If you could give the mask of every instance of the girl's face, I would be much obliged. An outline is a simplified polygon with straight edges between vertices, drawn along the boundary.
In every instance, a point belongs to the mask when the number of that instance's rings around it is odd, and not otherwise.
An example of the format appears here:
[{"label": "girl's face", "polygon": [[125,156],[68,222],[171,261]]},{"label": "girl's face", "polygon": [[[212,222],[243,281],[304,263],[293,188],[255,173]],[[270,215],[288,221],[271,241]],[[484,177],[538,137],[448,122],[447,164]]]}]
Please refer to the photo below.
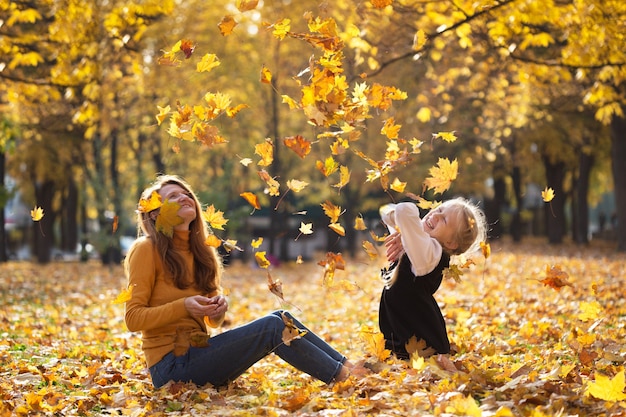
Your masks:
[{"label": "girl's face", "polygon": [[443,247],[449,250],[453,250],[457,248],[458,244],[455,240],[455,235],[458,228],[458,220],[457,211],[453,208],[449,206],[441,206],[436,209],[429,212],[422,221],[425,231],[433,238],[434,238],[441,243]]},{"label": "girl's face", "polygon": [[191,222],[196,219],[196,208],[195,201],[190,193],[182,187],[176,184],[166,184],[158,190],[163,202],[167,201],[176,203],[180,206],[177,214],[183,219],[183,223],[174,227],[175,230],[188,230]]}]

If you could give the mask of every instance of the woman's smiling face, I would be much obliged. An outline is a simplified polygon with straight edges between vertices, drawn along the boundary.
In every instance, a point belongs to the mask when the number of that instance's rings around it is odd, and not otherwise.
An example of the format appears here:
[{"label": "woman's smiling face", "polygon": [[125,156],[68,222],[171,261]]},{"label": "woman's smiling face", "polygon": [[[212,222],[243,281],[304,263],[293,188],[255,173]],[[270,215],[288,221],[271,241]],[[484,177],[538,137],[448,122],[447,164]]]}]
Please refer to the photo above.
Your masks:
[{"label": "woman's smiling face", "polygon": [[433,238],[440,242],[445,249],[452,250],[456,249],[458,243],[454,240],[459,226],[458,221],[458,212],[453,207],[447,206],[441,206],[436,209],[432,210],[426,215],[422,221],[425,231]]},{"label": "woman's smiling face", "polygon": [[190,193],[182,187],[176,184],[165,184],[159,191],[163,202],[167,201],[176,203],[180,206],[177,214],[183,219],[183,223],[174,228],[178,230],[187,230],[191,222],[196,219],[197,214],[195,201]]}]

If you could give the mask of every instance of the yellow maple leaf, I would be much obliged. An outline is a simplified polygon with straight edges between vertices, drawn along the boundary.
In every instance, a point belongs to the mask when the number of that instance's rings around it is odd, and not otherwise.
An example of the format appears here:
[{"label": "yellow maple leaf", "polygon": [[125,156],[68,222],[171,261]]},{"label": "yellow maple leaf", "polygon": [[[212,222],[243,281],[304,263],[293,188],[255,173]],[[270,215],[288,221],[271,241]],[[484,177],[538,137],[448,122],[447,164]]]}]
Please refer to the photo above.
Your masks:
[{"label": "yellow maple leaf", "polygon": [[331,185],[334,187],[338,188],[342,188],[347,184],[349,183],[351,175],[350,171],[348,167],[343,165],[339,167],[340,173],[340,179],[338,183]]},{"label": "yellow maple leaf", "polygon": [[365,251],[371,260],[373,260],[377,258],[378,257],[378,253],[376,249],[373,244],[369,241],[365,239],[362,243],[362,246]]},{"label": "yellow maple leaf", "polygon": [[158,111],[159,109],[159,113],[156,117],[158,125],[160,126],[164,119],[168,116],[171,109],[172,108],[168,105],[164,107],[159,106],[157,105]]},{"label": "yellow maple leaf", "polygon": [[259,237],[258,239],[253,239],[251,243],[251,245],[254,249],[258,249],[261,245],[263,242],[263,237]]},{"label": "yellow maple leaf", "polygon": [[209,72],[213,69],[220,65],[221,63],[218,57],[214,54],[205,54],[198,63],[196,67],[196,72]]},{"label": "yellow maple leaf", "polygon": [[44,212],[42,208],[37,206],[32,210],[30,212],[32,220],[36,222],[41,220],[43,218],[44,214]]},{"label": "yellow maple leaf", "polygon": [[140,199],[138,206],[138,211],[142,213],[148,213],[152,211],[161,207],[162,205],[162,198],[157,191],[153,191],[148,199]]},{"label": "yellow maple leaf", "polygon": [[178,211],[181,205],[175,202],[165,201],[160,208],[158,216],[157,215],[155,226],[156,226],[156,230],[171,238],[173,235],[174,227],[178,225],[183,223],[184,220],[178,215]]},{"label": "yellow maple leaf", "polygon": [[553,188],[547,187],[541,193],[543,201],[546,202],[550,202],[554,197],[555,196]]},{"label": "yellow maple leaf", "polygon": [[204,219],[209,223],[211,227],[220,230],[224,230],[224,225],[229,221],[223,217],[224,212],[215,209],[214,205],[210,205],[202,214]]},{"label": "yellow maple leaf", "polygon": [[261,71],[260,81],[263,83],[267,84],[271,84],[272,79],[272,75],[269,69],[264,65],[263,64]]},{"label": "yellow maple leaf", "polygon": [[393,190],[400,193],[404,192],[407,183],[401,181],[397,178],[396,177],[390,186],[390,188]]},{"label": "yellow maple leaf", "polygon": [[266,139],[263,143],[255,145],[255,154],[259,155],[262,159],[258,163],[258,165],[263,166],[268,166],[272,164],[273,160],[273,152],[274,148],[271,139]]},{"label": "yellow maple leaf", "polygon": [[401,125],[399,125],[395,124],[395,120],[393,117],[389,117],[391,118],[386,119],[384,125],[381,130],[381,134],[385,135],[386,137],[390,139],[394,139],[398,138],[399,132]]},{"label": "yellow maple leaf", "polygon": [[330,222],[332,223],[336,223],[340,216],[343,214],[340,206],[337,206],[328,200],[321,204],[321,206],[323,209],[326,216],[330,218]]},{"label": "yellow maple leaf", "polygon": [[299,192],[309,185],[309,183],[307,182],[294,179],[287,181],[287,185],[289,189],[295,192]]},{"label": "yellow maple leaf", "polygon": [[285,36],[289,33],[291,20],[289,19],[282,19],[274,24],[273,26],[272,24],[273,30],[273,35],[277,38],[281,40],[283,40]]},{"label": "yellow maple leaf", "polygon": [[421,29],[420,29],[415,33],[414,37],[413,44],[412,46],[413,50],[417,51],[421,50],[426,43],[427,39],[425,32]]},{"label": "yellow maple leaf", "polygon": [[271,265],[271,263],[266,257],[266,252],[264,251],[260,251],[255,253],[255,259],[259,267],[266,269]]},{"label": "yellow maple leaf", "polygon": [[320,161],[316,161],[316,167],[323,175],[327,177],[333,173],[339,168],[339,164],[332,158],[332,156],[327,157],[324,162]]},{"label": "yellow maple leaf", "polygon": [[433,134],[433,139],[440,138],[449,143],[454,142],[457,138],[454,133],[455,132],[439,132],[435,134]]},{"label": "yellow maple leaf", "polygon": [[329,228],[341,236],[345,236],[345,230],[343,226],[340,225],[342,224],[336,223],[331,223],[330,225],[329,223]]},{"label": "yellow maple leaf", "polygon": [[122,304],[128,301],[132,298],[132,294],[134,286],[134,285],[124,289],[123,289],[113,302],[115,304]]},{"label": "yellow maple leaf", "polygon": [[626,394],[624,394],[625,385],[625,373],[623,369],[612,378],[596,373],[594,382],[589,382],[585,390],[585,396],[592,396],[601,400],[614,402],[626,400]]},{"label": "yellow maple leaf", "polygon": [[355,219],[354,229],[357,230],[361,231],[362,230],[367,230],[367,227],[362,216],[362,215],[359,214]]},{"label": "yellow maple leaf", "polygon": [[480,242],[480,247],[483,255],[485,259],[489,258],[491,251],[490,244],[486,242]]},{"label": "yellow maple leaf", "polygon": [[424,183],[428,189],[433,189],[437,193],[442,193],[450,187],[452,181],[456,179],[458,170],[458,162],[456,158],[451,162],[446,158],[439,158],[437,165],[430,168],[429,173],[431,176],[427,178]]}]

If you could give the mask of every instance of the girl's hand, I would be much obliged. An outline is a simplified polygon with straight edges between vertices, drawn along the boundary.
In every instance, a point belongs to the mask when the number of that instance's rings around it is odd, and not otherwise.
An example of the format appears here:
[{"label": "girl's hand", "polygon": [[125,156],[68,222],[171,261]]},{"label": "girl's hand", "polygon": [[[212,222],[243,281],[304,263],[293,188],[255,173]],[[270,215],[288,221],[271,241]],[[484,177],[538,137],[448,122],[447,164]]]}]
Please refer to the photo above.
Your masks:
[{"label": "girl's hand", "polygon": [[400,233],[393,233],[385,238],[386,255],[388,262],[393,262],[399,260],[403,254],[404,250],[400,236]]},{"label": "girl's hand", "polygon": [[195,296],[191,296],[186,298],[184,303],[187,310],[190,315],[199,319],[203,319],[204,316],[208,316],[211,319],[221,318],[225,314],[228,309],[228,303],[226,299],[222,294],[214,297],[207,297],[199,295]]}]

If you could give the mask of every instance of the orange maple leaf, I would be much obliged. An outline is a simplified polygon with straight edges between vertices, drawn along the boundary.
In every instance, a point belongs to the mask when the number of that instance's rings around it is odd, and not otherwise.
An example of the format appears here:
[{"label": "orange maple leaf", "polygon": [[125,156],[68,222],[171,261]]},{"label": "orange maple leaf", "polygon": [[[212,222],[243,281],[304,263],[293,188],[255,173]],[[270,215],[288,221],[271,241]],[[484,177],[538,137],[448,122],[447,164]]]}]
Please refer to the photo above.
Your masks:
[{"label": "orange maple leaf", "polygon": [[283,144],[296,153],[302,159],[311,152],[311,142],[299,135],[295,135],[297,136],[288,137],[283,140]]},{"label": "orange maple leaf", "polygon": [[240,194],[241,198],[242,197],[251,205],[257,210],[261,208],[259,201],[257,196],[250,192],[245,192]]},{"label": "orange maple leaf", "polygon": [[568,274],[562,270],[559,264],[551,267],[546,265],[546,278],[537,281],[556,290],[560,290],[562,287],[567,286],[573,287],[572,283],[568,282]]},{"label": "orange maple leaf", "polygon": [[187,39],[183,39],[180,44],[180,48],[181,50],[184,54],[186,59],[189,59],[193,53],[194,49],[195,51],[195,46],[192,41]]},{"label": "orange maple leaf", "polygon": [[228,15],[223,17],[218,25],[220,32],[223,36],[227,36],[230,35],[238,24],[235,20],[232,15]]},{"label": "orange maple leaf", "polygon": [[268,270],[267,274],[268,284],[268,288],[272,294],[276,295],[278,297],[282,300],[284,301],[284,297],[282,287],[282,282],[278,279],[274,280]]},{"label": "orange maple leaf", "polygon": [[273,157],[274,147],[271,139],[266,139],[263,143],[255,145],[255,154],[259,155],[262,159],[258,163],[258,165],[263,166],[267,166],[271,165],[273,161]]}]

